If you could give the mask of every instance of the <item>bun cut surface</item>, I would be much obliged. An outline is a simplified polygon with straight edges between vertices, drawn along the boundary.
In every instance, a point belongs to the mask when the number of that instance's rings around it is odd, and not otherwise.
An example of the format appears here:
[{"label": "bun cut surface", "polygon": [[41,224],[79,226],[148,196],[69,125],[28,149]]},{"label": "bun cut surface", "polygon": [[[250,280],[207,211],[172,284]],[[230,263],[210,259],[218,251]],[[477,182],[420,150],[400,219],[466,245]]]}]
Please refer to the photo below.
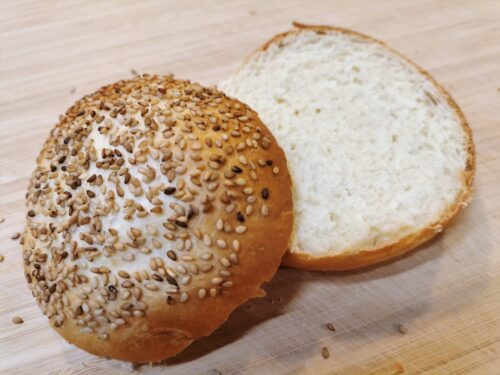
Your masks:
[{"label": "bun cut surface", "polygon": [[276,36],[252,54],[224,85],[223,90],[228,94],[246,102],[256,110],[285,150],[294,186],[295,228],[291,247],[284,259],[285,265],[314,270],[343,270],[365,266],[397,256],[428,240],[443,229],[454,215],[471,200],[475,159],[471,131],[460,109],[448,93],[425,71],[381,42],[353,31],[334,27],[296,25],[297,29]]}]

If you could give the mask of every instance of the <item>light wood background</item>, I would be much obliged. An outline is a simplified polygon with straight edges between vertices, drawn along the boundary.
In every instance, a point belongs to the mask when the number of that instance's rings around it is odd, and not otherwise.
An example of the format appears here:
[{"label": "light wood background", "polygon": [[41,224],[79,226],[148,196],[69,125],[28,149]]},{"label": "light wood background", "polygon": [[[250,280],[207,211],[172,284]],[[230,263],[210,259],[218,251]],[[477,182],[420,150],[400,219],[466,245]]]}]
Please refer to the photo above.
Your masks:
[{"label": "light wood background", "polygon": [[[500,123],[500,1],[421,0],[333,1],[268,0],[256,1],[72,1],[0,0],[0,219],[0,253],[6,257],[0,265],[0,374],[217,374],[216,368],[223,374],[396,374],[500,374]],[[159,366],[134,367],[126,363],[94,357],[66,343],[51,330],[28,291],[22,274],[20,245],[9,237],[22,229],[24,214],[23,197],[36,155],[50,128],[74,100],[106,83],[132,76],[131,71],[174,74],[210,85],[224,79],[245,55],[276,33],[288,29],[292,20],[348,27],[378,37],[431,71],[451,92],[462,107],[473,128],[478,157],[475,200],[440,238],[399,260],[361,272],[342,274],[321,274],[282,269],[266,288],[268,296],[243,305],[215,334],[197,342],[176,359]],[[12,316],[22,316],[25,324],[13,325]],[[402,323],[408,330],[402,335],[394,326]],[[325,360],[320,353],[325,345],[331,356]],[[324,326],[331,321],[337,332],[329,332]]]}]

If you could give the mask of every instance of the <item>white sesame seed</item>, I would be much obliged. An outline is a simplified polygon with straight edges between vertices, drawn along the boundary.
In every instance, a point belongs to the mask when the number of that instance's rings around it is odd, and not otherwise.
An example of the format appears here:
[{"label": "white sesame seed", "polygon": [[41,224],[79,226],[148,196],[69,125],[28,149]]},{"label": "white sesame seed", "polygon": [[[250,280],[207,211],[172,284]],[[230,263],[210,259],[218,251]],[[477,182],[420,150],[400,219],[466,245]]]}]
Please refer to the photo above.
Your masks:
[{"label": "white sesame seed", "polygon": [[231,262],[226,258],[224,257],[220,259],[220,262],[223,267],[229,267],[231,266]]},{"label": "white sesame seed", "polygon": [[247,229],[246,226],[244,226],[240,225],[235,228],[235,232],[239,234],[241,234],[245,233]]},{"label": "white sesame seed", "polygon": [[188,293],[184,292],[182,293],[181,294],[179,300],[182,303],[186,302],[189,298],[189,297]]},{"label": "white sesame seed", "polygon": [[205,298],[207,293],[205,289],[199,289],[198,292],[198,297],[199,299],[203,299]]},{"label": "white sesame seed", "polygon": [[219,238],[216,242],[218,247],[222,249],[225,249],[227,246],[226,242],[224,240],[220,239]]},{"label": "white sesame seed", "polygon": [[224,227],[224,224],[222,219],[220,217],[216,222],[216,228],[220,231],[222,231]]},{"label": "white sesame seed", "polygon": [[213,279],[212,277],[211,283],[214,285],[220,285],[223,281],[223,279],[218,277],[214,277]]},{"label": "white sesame seed", "polygon": [[212,245],[212,241],[209,235],[207,234],[206,233],[203,237],[203,241],[206,246],[210,246]]},{"label": "white sesame seed", "polygon": [[240,247],[240,242],[237,240],[233,240],[232,245],[233,248],[236,252],[239,251]]},{"label": "white sesame seed", "polygon": [[227,288],[231,288],[229,287],[233,286],[233,282],[231,281],[227,281],[223,283],[222,286],[222,287]]}]

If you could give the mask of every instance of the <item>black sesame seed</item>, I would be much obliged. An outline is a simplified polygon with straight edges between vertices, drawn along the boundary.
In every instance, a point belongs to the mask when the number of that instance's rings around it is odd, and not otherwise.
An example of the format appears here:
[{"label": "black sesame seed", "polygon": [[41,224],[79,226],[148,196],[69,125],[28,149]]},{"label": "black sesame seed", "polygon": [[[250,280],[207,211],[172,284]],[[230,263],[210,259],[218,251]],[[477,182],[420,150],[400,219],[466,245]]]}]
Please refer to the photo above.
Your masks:
[{"label": "black sesame seed", "polygon": [[163,280],[163,279],[159,274],[155,273],[151,275],[152,278],[157,281],[162,282]]},{"label": "black sesame seed", "polygon": [[261,193],[262,198],[266,200],[269,198],[269,190],[268,188],[264,188]]},{"label": "black sesame seed", "polygon": [[89,190],[87,190],[86,193],[90,198],[92,198],[96,196],[96,195],[93,191]]},{"label": "black sesame seed", "polygon": [[109,291],[114,294],[115,293],[117,293],[117,290],[115,286],[111,285],[109,285],[108,288]]},{"label": "black sesame seed", "polygon": [[183,228],[187,228],[188,227],[187,223],[177,220],[176,219],[175,224],[178,226]]},{"label": "black sesame seed", "polygon": [[175,193],[176,192],[176,188],[174,187],[168,187],[164,190],[164,194],[169,195],[171,195]]},{"label": "black sesame seed", "polygon": [[66,146],[69,142],[70,140],[70,137],[66,137],[63,141],[63,142]]},{"label": "black sesame seed", "polygon": [[58,159],[59,164],[61,164],[65,162],[66,158],[66,156],[63,156]]},{"label": "black sesame seed", "polygon": [[172,305],[174,303],[174,299],[170,296],[167,296],[166,302],[168,303],[166,304]]},{"label": "black sesame seed", "polygon": [[167,253],[167,256],[171,259],[175,261],[177,260],[177,256],[175,252],[171,250],[170,249]]},{"label": "black sesame seed", "polygon": [[245,221],[245,217],[244,216],[241,212],[237,212],[237,219],[239,222],[243,222]]},{"label": "black sesame seed", "polygon": [[266,163],[268,166],[272,166],[273,164],[273,160],[269,159],[267,161],[266,159]]},{"label": "black sesame seed", "polygon": [[220,125],[215,125],[211,128],[215,131],[219,131],[221,129]]},{"label": "black sesame seed", "polygon": [[243,172],[243,171],[240,167],[236,166],[233,166],[231,169],[232,172],[237,173],[238,173],[238,174]]},{"label": "black sesame seed", "polygon": [[57,169],[57,167],[53,165],[51,165],[50,168],[51,172],[55,172]]},{"label": "black sesame seed", "polygon": [[167,281],[168,283],[177,287],[178,287],[178,284],[176,280],[172,277],[168,275],[167,276]]}]

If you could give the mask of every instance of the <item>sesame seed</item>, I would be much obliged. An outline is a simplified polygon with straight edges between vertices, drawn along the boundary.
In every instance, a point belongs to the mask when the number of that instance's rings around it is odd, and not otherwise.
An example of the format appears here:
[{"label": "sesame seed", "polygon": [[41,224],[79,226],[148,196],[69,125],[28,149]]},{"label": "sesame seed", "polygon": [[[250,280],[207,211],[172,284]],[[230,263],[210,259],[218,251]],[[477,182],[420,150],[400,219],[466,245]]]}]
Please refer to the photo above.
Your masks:
[{"label": "sesame seed", "polygon": [[272,170],[273,174],[277,175],[279,172],[280,171],[278,167],[274,167]]},{"label": "sesame seed", "polygon": [[19,232],[15,232],[17,233],[14,233],[11,237],[12,240],[16,240],[20,238],[21,234]]},{"label": "sesame seed", "polygon": [[127,278],[126,279],[130,278],[130,274],[123,270],[119,270],[118,273],[119,276],[123,278]]},{"label": "sesame seed", "polygon": [[240,247],[240,242],[237,240],[233,240],[232,245],[232,246],[235,251],[239,251]]},{"label": "sesame seed", "polygon": [[147,289],[151,291],[157,291],[159,289],[158,286],[150,283],[146,283],[145,282],[144,287]]},{"label": "sesame seed", "polygon": [[333,332],[335,331],[335,328],[332,323],[327,323],[326,326],[327,329]]},{"label": "sesame seed", "polygon": [[179,300],[182,303],[186,302],[189,298],[189,296],[186,292],[182,292],[184,293],[181,293]]},{"label": "sesame seed", "polygon": [[268,206],[264,204],[263,204],[261,208],[260,212],[262,216],[267,216],[269,211]]},{"label": "sesame seed", "polygon": [[243,172],[243,171],[240,167],[236,166],[233,166],[231,169],[232,172],[237,173],[238,173],[238,174]]},{"label": "sesame seed", "polygon": [[244,186],[246,184],[246,180],[243,178],[239,178],[235,180],[235,183],[240,186]]},{"label": "sesame seed", "polygon": [[239,234],[241,234],[245,233],[247,229],[246,226],[241,226],[243,225],[239,226],[238,226],[235,228],[235,232]]},{"label": "sesame seed", "polygon": [[245,221],[245,217],[244,216],[241,212],[237,212],[237,219],[239,222],[243,222]]},{"label": "sesame seed", "polygon": [[198,297],[199,299],[203,299],[205,298],[207,293],[205,289],[199,289],[198,292]]},{"label": "sesame seed", "polygon": [[262,189],[261,194],[262,198],[266,200],[269,198],[269,190],[267,187]]},{"label": "sesame seed", "polygon": [[4,259],[5,259],[3,254],[0,254],[0,263],[4,261]]},{"label": "sesame seed", "polygon": [[397,323],[399,324],[396,324],[396,329],[397,329],[399,333],[403,335],[407,333],[408,331],[407,327],[401,323]]},{"label": "sesame seed", "polygon": [[323,347],[321,352],[324,359],[328,359],[330,355],[329,351],[327,347]]},{"label": "sesame seed", "polygon": [[220,285],[223,281],[223,279],[218,277],[214,277],[213,279],[212,277],[211,283],[214,285]]},{"label": "sesame seed", "polygon": [[167,255],[171,260],[175,261],[177,260],[177,256],[175,252],[171,250],[169,250],[168,252],[167,250]]},{"label": "sesame seed", "polygon": [[171,195],[175,193],[177,189],[174,187],[168,187],[164,190],[164,194],[169,195]]},{"label": "sesame seed", "polygon": [[216,242],[218,247],[222,249],[225,249],[227,246],[226,241],[222,240],[223,239],[218,239]]},{"label": "sesame seed", "polygon": [[15,324],[22,324],[24,321],[21,317],[17,316],[15,316],[12,318],[12,322]]}]

